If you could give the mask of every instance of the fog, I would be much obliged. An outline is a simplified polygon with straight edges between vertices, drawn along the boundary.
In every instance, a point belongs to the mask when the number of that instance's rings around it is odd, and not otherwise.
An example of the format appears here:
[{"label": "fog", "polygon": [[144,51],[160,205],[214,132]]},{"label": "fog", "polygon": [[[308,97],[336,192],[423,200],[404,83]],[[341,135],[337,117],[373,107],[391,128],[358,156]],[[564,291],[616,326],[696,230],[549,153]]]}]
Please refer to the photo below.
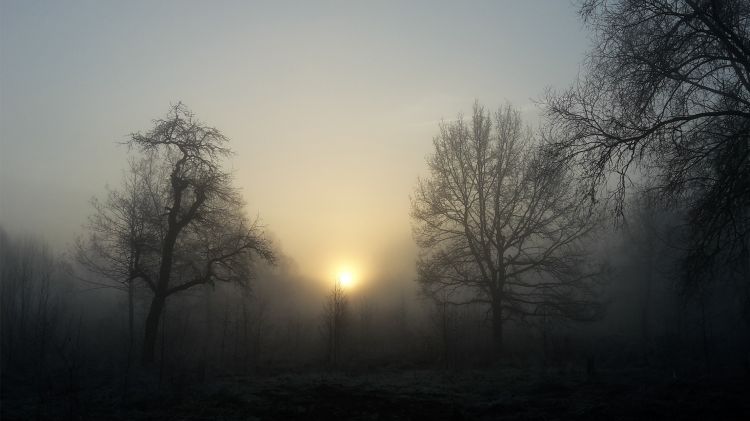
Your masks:
[{"label": "fog", "polygon": [[[5,228],[41,232],[61,252],[78,234],[87,214],[87,199],[102,192],[105,184],[116,185],[126,161],[122,143],[130,132],[144,129],[172,103],[183,101],[203,120],[220,129],[231,141],[235,154],[230,161],[251,213],[257,213],[303,270],[315,278],[327,278],[339,259],[364,260],[348,264],[383,266],[366,261],[400,243],[411,243],[408,215],[410,190],[423,168],[437,121],[453,117],[476,98],[498,105],[508,100],[535,113],[531,102],[548,86],[561,86],[574,76],[586,41],[573,9],[565,5],[502,5],[489,2],[469,8],[447,3],[439,7],[422,3],[365,5],[325,3],[319,5],[230,3],[220,7],[200,3],[70,4],[30,4],[14,2],[3,5],[0,46],[2,53],[2,166],[2,217]],[[522,23],[538,9],[546,10],[544,33]],[[508,41],[518,36],[528,40],[523,47]],[[544,63],[555,63],[555,73],[543,72]],[[454,33],[443,31],[448,25],[463,29]]]},{"label": "fog", "polygon": [[750,202],[748,8],[741,0],[719,4],[680,2],[583,2],[319,2],[129,2],[3,2],[0,6],[0,328],[2,419],[602,419],[744,419],[750,370]]}]

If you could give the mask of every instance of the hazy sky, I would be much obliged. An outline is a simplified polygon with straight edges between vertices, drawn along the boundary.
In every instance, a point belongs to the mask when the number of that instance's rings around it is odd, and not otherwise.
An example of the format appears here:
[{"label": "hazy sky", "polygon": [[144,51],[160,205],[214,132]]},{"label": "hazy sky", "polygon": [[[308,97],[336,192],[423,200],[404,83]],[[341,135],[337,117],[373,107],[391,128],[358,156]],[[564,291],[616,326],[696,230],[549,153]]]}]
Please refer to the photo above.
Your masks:
[{"label": "hazy sky", "polygon": [[569,1],[412,2],[354,1],[328,2],[216,2],[12,1],[0,0],[0,224],[12,233],[27,232],[43,237],[61,252],[78,236],[90,210],[88,199],[103,194],[105,185],[117,186],[126,161],[127,149],[119,144],[130,132],[149,129],[152,119],[163,116],[171,103],[182,100],[203,120],[227,134],[236,153],[231,162],[252,216],[258,214],[288,255],[298,262],[301,272],[317,278],[331,277],[341,266],[349,266],[360,278],[412,277],[414,256],[409,219],[409,196],[419,175],[425,173],[425,162],[438,121],[470,110],[474,98],[493,108],[509,101],[525,110],[531,124],[537,119],[532,100],[541,96],[546,86],[563,87],[572,82],[589,41]]}]

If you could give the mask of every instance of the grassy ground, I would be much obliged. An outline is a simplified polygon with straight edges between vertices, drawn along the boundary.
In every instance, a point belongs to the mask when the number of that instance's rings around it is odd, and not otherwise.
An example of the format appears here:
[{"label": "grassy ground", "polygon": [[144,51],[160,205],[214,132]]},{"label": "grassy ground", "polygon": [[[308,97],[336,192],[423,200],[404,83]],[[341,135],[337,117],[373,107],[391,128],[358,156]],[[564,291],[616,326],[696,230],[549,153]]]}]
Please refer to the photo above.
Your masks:
[{"label": "grassy ground", "polygon": [[576,419],[589,420],[696,419],[700,420],[750,419],[750,384],[743,379],[679,379],[642,372],[603,372],[594,381],[575,373],[532,373],[511,368],[486,371],[465,371],[456,373],[432,371],[383,372],[351,375],[329,373],[226,378],[187,388],[153,390],[147,386],[124,401],[119,394],[105,387],[79,391],[74,400],[68,398],[47,402],[41,410],[33,398],[4,400],[2,419],[63,418],[108,420],[145,420],[150,419],[183,420],[312,419],[399,420],[467,420],[471,419],[536,420]]}]

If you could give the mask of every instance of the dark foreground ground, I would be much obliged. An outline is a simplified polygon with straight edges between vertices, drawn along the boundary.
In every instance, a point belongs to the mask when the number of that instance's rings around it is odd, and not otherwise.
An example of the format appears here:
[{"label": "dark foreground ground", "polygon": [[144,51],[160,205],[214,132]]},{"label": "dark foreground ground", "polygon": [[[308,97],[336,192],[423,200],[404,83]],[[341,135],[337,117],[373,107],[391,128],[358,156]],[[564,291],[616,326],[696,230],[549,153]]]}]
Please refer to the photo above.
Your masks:
[{"label": "dark foreground ground", "polygon": [[597,420],[688,419],[705,420],[750,419],[750,383],[743,379],[680,379],[673,376],[629,371],[600,373],[595,380],[574,374],[529,372],[511,369],[467,371],[457,373],[430,371],[387,372],[351,375],[329,373],[226,378],[198,386],[154,389],[143,385],[127,399],[122,399],[122,393],[106,387],[78,391],[75,395],[46,398],[43,407],[35,397],[5,397],[2,403],[2,420],[25,419],[163,420],[342,419],[369,420],[391,419],[400,420],[471,420],[480,419],[525,420],[560,420],[564,419]]}]

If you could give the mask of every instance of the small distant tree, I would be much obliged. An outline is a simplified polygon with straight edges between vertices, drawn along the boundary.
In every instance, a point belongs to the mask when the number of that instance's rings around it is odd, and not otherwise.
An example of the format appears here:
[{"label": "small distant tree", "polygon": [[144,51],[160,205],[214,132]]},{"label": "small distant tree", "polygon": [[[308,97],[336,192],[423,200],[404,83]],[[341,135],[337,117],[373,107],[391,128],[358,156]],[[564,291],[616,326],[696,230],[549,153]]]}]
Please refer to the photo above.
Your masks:
[{"label": "small distant tree", "polygon": [[454,365],[456,361],[456,336],[458,316],[457,308],[445,297],[432,297],[433,308],[430,315],[440,346],[442,363],[447,367]]},{"label": "small distant tree", "polygon": [[56,380],[57,372],[61,367],[61,348],[67,345],[65,337],[73,332],[65,327],[64,319],[69,318],[71,309],[64,293],[70,286],[59,261],[44,242],[32,237],[12,237],[0,226],[0,350],[0,382],[3,388],[19,386],[33,388],[39,398],[39,404],[43,405],[51,391],[51,384]]},{"label": "small distant tree", "polygon": [[94,272],[130,287],[137,280],[143,282],[153,295],[145,323],[142,359],[144,365],[153,364],[159,322],[169,296],[196,286],[221,282],[247,284],[252,274],[252,261],[256,257],[272,262],[275,256],[257,223],[248,221],[243,212],[244,204],[237,189],[233,187],[231,174],[222,168],[222,160],[232,152],[226,145],[228,139],[215,128],[204,125],[181,103],[172,107],[166,118],[156,120],[153,129],[144,133],[134,133],[126,144],[140,154],[126,175],[122,190],[113,190],[105,202],[94,201],[94,213],[89,224],[89,236],[80,243],[78,249],[79,262]]},{"label": "small distant tree", "polygon": [[36,355],[36,346],[40,347],[39,352],[43,353],[50,345],[44,342],[50,340],[49,335],[41,334],[46,330],[51,330],[49,314],[53,309],[50,286],[56,264],[49,250],[43,243],[29,238],[20,240],[12,238],[0,227],[0,346],[2,346],[2,366],[3,372],[11,371],[15,368],[23,368],[32,363],[32,357],[40,365],[45,355]]},{"label": "small distant tree", "polygon": [[539,316],[542,308],[545,315],[582,320],[593,319],[600,314],[601,306],[596,302],[594,288],[597,270],[584,265],[585,253],[580,243],[594,227],[595,215],[581,207],[571,169],[552,160],[533,133],[522,124],[519,112],[509,105],[491,116],[477,103],[468,122],[462,117],[440,125],[440,133],[434,139],[434,153],[428,157],[429,177],[420,179],[412,200],[413,234],[422,251],[417,264],[418,281],[429,296],[440,297],[451,305],[482,303],[489,306],[496,352],[503,348],[503,326],[506,320]]},{"label": "small distant tree", "polygon": [[340,281],[336,280],[333,287],[326,299],[323,310],[321,332],[326,344],[327,363],[332,367],[338,366],[341,360],[343,346],[347,329],[348,317],[348,299]]}]

